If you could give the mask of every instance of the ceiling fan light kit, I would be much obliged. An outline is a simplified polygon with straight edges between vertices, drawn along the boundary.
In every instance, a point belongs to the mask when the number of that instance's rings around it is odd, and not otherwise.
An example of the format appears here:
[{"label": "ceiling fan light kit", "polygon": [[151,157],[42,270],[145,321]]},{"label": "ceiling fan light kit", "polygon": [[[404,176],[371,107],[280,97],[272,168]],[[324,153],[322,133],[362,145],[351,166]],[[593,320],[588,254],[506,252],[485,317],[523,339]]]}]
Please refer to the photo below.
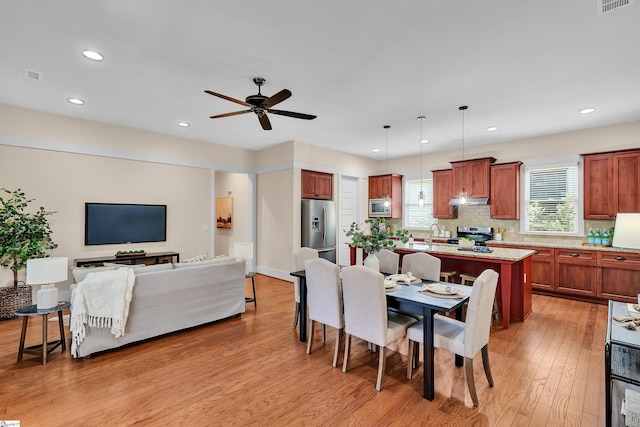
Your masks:
[{"label": "ceiling fan light kit", "polygon": [[317,116],[307,114],[288,111],[272,109],[272,107],[288,99],[293,94],[288,89],[284,89],[270,97],[261,94],[261,88],[266,82],[265,78],[256,77],[252,80],[258,87],[258,94],[250,95],[243,101],[205,89],[205,93],[248,107],[249,109],[211,116],[209,117],[212,119],[227,117],[253,112],[258,118],[261,125],[264,130],[273,130],[267,114],[268,113],[306,120],[313,120]]}]

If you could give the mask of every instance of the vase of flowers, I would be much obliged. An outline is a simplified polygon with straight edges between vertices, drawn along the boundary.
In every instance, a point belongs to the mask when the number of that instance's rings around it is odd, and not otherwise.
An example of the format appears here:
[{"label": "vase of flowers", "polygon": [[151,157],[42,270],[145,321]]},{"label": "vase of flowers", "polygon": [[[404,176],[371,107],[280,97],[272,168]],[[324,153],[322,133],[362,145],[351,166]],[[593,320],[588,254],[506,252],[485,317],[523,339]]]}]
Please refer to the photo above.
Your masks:
[{"label": "vase of flowers", "polygon": [[365,220],[363,224],[353,222],[348,230],[346,230],[346,236],[351,237],[350,247],[362,247],[363,251],[368,255],[365,261],[365,266],[379,272],[379,265],[376,255],[383,247],[392,250],[396,247],[393,237],[405,243],[409,240],[409,232],[406,230],[398,230],[394,233],[386,223],[384,218],[375,218]]}]

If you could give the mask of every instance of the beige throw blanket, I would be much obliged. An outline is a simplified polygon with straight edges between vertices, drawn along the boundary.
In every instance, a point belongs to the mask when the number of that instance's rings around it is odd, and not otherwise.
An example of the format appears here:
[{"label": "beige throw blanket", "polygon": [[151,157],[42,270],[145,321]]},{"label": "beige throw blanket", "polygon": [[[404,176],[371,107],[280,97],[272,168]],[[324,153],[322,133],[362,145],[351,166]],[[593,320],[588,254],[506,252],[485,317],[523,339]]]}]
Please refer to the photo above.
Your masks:
[{"label": "beige throw blanket", "polygon": [[73,293],[72,302],[72,312],[70,330],[72,337],[72,345],[71,352],[73,356],[77,357],[76,349],[85,338],[85,326],[106,328],[110,328],[115,338],[123,336],[128,315],[135,278],[133,271],[128,268],[120,268],[120,269],[87,274],[84,280],[80,282]]}]

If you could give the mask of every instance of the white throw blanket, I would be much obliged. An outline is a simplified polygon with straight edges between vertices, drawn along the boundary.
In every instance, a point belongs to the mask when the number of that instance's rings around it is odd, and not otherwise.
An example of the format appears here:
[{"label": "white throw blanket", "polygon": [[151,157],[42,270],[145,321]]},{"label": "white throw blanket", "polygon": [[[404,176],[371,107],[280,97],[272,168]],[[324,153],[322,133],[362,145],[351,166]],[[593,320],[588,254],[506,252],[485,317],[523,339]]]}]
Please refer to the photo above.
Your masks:
[{"label": "white throw blanket", "polygon": [[132,269],[126,268],[121,269],[90,273],[77,285],[72,298],[72,312],[70,329],[72,336],[72,345],[71,352],[73,356],[77,357],[76,349],[85,338],[85,326],[110,328],[115,338],[124,336],[126,322],[128,317],[135,277]]}]

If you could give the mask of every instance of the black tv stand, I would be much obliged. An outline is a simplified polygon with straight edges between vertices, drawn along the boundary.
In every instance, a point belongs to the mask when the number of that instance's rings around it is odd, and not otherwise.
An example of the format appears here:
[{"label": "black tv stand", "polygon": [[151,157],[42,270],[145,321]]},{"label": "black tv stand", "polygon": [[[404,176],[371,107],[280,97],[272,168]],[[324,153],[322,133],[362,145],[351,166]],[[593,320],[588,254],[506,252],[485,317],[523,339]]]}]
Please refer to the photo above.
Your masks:
[{"label": "black tv stand", "polygon": [[77,267],[88,266],[102,266],[105,262],[109,263],[128,264],[134,265],[137,264],[145,264],[147,265],[164,263],[179,262],[179,253],[175,252],[160,252],[158,253],[150,253],[128,256],[108,256],[91,258],[75,259],[74,263]]}]

